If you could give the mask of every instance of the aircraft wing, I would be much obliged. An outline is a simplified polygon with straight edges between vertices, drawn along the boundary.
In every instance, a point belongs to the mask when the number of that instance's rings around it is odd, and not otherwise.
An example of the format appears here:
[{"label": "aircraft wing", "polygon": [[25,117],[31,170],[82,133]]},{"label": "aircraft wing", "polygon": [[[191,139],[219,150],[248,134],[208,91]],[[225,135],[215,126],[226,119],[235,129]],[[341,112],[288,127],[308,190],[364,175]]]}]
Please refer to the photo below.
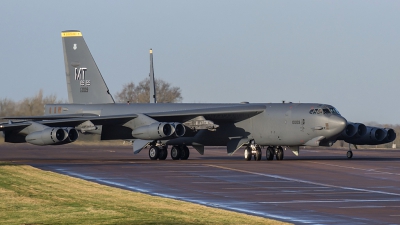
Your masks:
[{"label": "aircraft wing", "polygon": [[90,113],[81,113],[79,114],[66,114],[54,115],[36,116],[31,116],[13,117],[4,117],[0,118],[0,119],[19,120],[30,120],[34,121],[45,120],[55,120],[60,119],[75,118],[79,118],[86,117],[84,118],[93,117],[99,117],[99,115]]},{"label": "aircraft wing", "polygon": [[[92,116],[74,117],[70,118],[61,116],[57,119],[48,120],[48,116],[43,116],[41,121],[35,121],[35,122],[51,127],[73,127],[77,126],[82,123],[89,120],[95,125],[106,125],[111,124],[115,125],[119,124],[123,124],[137,117],[137,114],[130,114],[128,115],[122,115],[100,116]],[[28,121],[21,121],[23,122],[4,123],[0,125],[0,131],[15,130],[22,129],[32,124]],[[35,120],[39,120],[40,116],[34,117],[13,117],[13,119],[20,119],[24,118],[25,119],[34,118]]]},{"label": "aircraft wing", "polygon": [[266,108],[266,106],[262,104],[244,104],[242,105],[228,106],[207,108],[197,109],[184,110],[172,111],[160,112],[146,113],[146,115],[158,121],[167,122],[185,122],[199,116],[203,116],[205,119],[214,121],[215,122],[238,122],[247,119],[263,112]]}]

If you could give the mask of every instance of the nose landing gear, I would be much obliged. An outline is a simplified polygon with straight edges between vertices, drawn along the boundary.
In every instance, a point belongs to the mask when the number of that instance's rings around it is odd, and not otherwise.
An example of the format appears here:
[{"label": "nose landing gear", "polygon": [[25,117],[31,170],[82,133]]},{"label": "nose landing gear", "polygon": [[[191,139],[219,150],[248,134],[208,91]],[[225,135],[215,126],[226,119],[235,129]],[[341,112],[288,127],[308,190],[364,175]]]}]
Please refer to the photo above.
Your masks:
[{"label": "nose landing gear", "polygon": [[[354,156],[353,155],[351,148],[351,145],[349,142],[349,149],[346,155],[348,159],[350,159]],[[355,146],[354,144],[352,145],[356,148],[354,149],[358,149],[356,144]]]}]

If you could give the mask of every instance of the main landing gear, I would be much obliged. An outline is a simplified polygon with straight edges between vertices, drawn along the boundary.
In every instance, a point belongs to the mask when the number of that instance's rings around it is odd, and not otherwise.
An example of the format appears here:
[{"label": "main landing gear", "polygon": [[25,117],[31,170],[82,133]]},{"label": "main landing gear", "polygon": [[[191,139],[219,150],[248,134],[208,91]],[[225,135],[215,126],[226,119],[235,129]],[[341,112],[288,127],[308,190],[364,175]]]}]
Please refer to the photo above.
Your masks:
[{"label": "main landing gear", "polygon": [[[254,155],[254,160],[258,161],[261,160],[262,154],[261,147],[253,141],[251,141],[247,147],[245,149],[244,154],[245,160],[250,161]],[[284,156],[284,151],[282,147],[280,146],[268,146],[266,150],[266,160],[270,161],[271,159],[272,161],[275,155],[276,160],[283,160]]]},{"label": "main landing gear", "polygon": [[187,160],[189,158],[190,152],[187,146],[185,145],[181,145],[179,146],[173,146],[171,150],[171,158],[174,160],[179,160],[179,159],[183,160]]},{"label": "main landing gear", "polygon": [[260,161],[262,157],[262,153],[261,148],[259,145],[255,144],[254,140],[253,142],[252,140],[249,145],[246,148],[244,152],[244,156],[247,161],[250,161],[253,156],[254,156],[254,160],[259,161]]},{"label": "main landing gear", "polygon": [[[149,152],[149,158],[152,160],[157,160],[157,159],[161,160],[165,160],[167,158],[168,154],[168,146],[162,145],[156,145],[152,144],[154,145],[150,145]],[[178,146],[173,146],[170,153],[171,153],[171,158],[174,160],[179,160],[179,159],[183,160],[187,160],[189,157],[190,153],[189,148],[185,145],[176,145]]]},{"label": "main landing gear", "polygon": [[273,160],[275,154],[276,161],[277,160],[283,160],[284,156],[284,151],[282,147],[280,146],[269,146],[266,151],[266,158],[268,161]]}]

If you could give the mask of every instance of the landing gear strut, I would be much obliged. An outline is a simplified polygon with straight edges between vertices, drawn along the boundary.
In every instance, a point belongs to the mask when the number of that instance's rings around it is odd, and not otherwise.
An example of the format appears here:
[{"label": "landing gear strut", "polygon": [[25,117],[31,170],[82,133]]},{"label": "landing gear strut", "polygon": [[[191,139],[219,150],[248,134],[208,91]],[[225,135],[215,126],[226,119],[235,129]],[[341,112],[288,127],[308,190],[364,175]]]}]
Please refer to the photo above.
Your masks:
[{"label": "landing gear strut", "polygon": [[[350,159],[354,156],[353,155],[351,148],[351,145],[349,142],[349,149],[346,155],[348,159]],[[353,146],[357,149],[358,149],[356,145]]]},{"label": "landing gear strut", "polygon": [[250,161],[254,154],[254,160],[259,161],[261,160],[262,156],[262,154],[261,147],[252,140],[249,144],[245,149],[244,154],[245,160]]},{"label": "landing gear strut", "polygon": [[284,152],[282,147],[277,147],[276,150],[275,154],[276,156],[276,160],[283,160],[284,156]]}]

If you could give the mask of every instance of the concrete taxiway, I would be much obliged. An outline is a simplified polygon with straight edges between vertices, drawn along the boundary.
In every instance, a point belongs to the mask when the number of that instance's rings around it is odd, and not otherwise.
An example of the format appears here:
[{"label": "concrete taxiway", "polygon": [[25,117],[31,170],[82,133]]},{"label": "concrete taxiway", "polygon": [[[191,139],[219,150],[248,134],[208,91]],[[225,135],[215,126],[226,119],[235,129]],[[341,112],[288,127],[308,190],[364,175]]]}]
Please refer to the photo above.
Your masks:
[{"label": "concrete taxiway", "polygon": [[347,151],[326,148],[312,149],[301,149],[299,158],[286,150],[284,161],[266,161],[264,155],[262,161],[244,161],[243,151],[239,151],[233,156],[227,156],[225,148],[207,148],[203,157],[192,148],[189,160],[183,161],[172,161],[169,156],[166,161],[152,161],[148,159],[148,153],[145,149],[139,155],[133,155],[131,146],[88,146],[72,145],[40,147],[22,144],[2,144],[0,148],[0,161],[12,161],[16,163],[27,164],[40,168],[108,185],[158,196],[162,196],[275,219],[300,224],[396,224],[400,223],[400,150],[354,150],[354,159],[348,160],[345,155]]}]

